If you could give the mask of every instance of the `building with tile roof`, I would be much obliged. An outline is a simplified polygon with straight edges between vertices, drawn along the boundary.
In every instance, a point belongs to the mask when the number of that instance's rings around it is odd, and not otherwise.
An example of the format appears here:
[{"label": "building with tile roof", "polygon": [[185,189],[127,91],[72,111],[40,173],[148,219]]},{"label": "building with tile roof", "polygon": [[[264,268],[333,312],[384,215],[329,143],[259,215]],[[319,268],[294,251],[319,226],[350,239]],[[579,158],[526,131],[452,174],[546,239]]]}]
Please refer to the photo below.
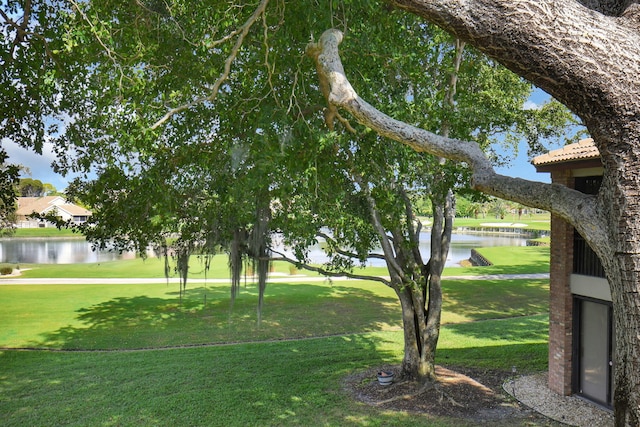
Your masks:
[{"label": "building with tile roof", "polygon": [[70,221],[74,224],[80,224],[86,222],[91,213],[91,211],[77,205],[67,202],[63,197],[57,196],[45,196],[41,197],[18,197],[17,200],[18,207],[16,213],[17,218],[16,225],[19,228],[32,228],[52,226],[52,224],[47,222],[31,218],[28,216],[34,213],[43,215],[52,213],[65,221]]},{"label": "building with tile roof", "polygon": [[595,167],[601,166],[599,152],[591,138],[580,140],[580,141],[549,152],[533,159],[532,163],[536,168],[538,172],[551,172],[555,169],[565,169],[572,164],[579,163],[582,169],[587,165]]},{"label": "building with tile roof", "polygon": [[[601,262],[595,253],[574,228],[559,217],[552,215],[551,220],[550,302],[549,309],[549,369],[548,386],[554,391],[563,395],[575,394],[611,409],[613,402],[613,386],[615,365],[614,344],[614,333],[611,295]],[[591,139],[585,139],[537,157],[532,162],[538,172],[550,172],[552,183],[563,185],[589,194],[597,194],[602,180],[603,170],[598,151]]]}]

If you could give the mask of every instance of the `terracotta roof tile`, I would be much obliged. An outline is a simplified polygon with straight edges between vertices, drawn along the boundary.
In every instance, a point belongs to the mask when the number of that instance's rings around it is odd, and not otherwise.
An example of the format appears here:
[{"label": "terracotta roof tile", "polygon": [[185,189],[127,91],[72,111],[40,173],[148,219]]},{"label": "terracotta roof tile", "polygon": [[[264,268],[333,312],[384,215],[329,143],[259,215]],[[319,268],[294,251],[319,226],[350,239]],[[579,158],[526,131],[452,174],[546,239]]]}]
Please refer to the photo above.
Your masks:
[{"label": "terracotta roof tile", "polygon": [[536,157],[532,160],[532,164],[536,166],[581,160],[587,160],[599,158],[599,152],[591,138],[587,138],[579,141],[579,142],[567,145],[561,148]]}]

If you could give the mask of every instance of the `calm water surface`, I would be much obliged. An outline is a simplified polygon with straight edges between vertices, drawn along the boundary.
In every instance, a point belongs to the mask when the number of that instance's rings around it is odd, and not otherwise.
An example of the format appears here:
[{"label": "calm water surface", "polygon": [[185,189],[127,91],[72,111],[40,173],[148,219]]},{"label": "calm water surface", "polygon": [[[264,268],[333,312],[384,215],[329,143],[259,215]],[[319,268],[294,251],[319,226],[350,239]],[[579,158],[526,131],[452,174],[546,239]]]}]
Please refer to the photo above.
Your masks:
[{"label": "calm water surface", "polygon": [[[527,237],[517,235],[495,234],[453,234],[450,248],[446,264],[446,266],[458,266],[461,261],[470,259],[471,249],[483,247],[506,246],[526,246]],[[430,251],[430,233],[422,232],[420,238],[420,249],[425,263],[428,259]],[[327,258],[319,247],[319,245],[310,251],[310,257],[314,262],[321,263],[327,261]],[[384,260],[375,259],[369,261],[367,265],[378,266],[384,266]]]},{"label": "calm water surface", "polygon": [[11,263],[63,264],[103,262],[125,258],[131,258],[134,254],[118,254],[117,252],[101,251],[93,251],[90,244],[83,239],[73,238],[61,239],[10,238],[0,240],[0,262]]},{"label": "calm water surface", "polygon": [[[93,251],[90,244],[83,239],[74,238],[70,239],[34,239],[9,238],[0,240],[0,262],[10,263],[64,264],[101,262],[134,257],[132,253],[119,254],[115,252],[103,251]],[[495,246],[526,246],[526,240],[523,236],[475,234],[453,234],[452,243],[447,262],[448,267],[456,265],[462,260],[468,259],[472,248]],[[326,261],[326,257],[318,245],[310,250],[310,256],[313,262],[320,263]],[[426,259],[429,253],[430,239],[429,233],[421,233],[421,251]],[[370,265],[384,265],[382,261],[376,259]]]}]

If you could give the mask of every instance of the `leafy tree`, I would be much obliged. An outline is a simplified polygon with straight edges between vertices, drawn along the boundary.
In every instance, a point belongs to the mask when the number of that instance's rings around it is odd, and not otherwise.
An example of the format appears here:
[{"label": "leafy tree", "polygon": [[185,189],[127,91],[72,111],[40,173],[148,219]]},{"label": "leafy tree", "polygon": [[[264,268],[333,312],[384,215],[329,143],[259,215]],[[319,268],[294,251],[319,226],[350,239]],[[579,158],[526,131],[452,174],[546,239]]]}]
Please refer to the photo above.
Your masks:
[{"label": "leafy tree", "polygon": [[23,197],[37,197],[48,196],[57,194],[57,190],[52,184],[48,183],[44,183],[39,180],[35,180],[31,178],[20,178],[18,184],[18,193]]},{"label": "leafy tree", "polygon": [[383,115],[361,99],[345,78],[337,53],[337,46],[342,36],[336,31],[327,32],[315,48],[322,51],[318,61],[320,74],[330,87],[328,101],[351,112],[357,119],[381,134],[400,141],[421,152],[425,151],[469,164],[473,170],[473,182],[476,189],[529,206],[545,209],[562,218],[577,229],[601,259],[611,288],[616,333],[615,416],[617,425],[640,425],[640,305],[639,301],[640,271],[637,267],[640,252],[638,202],[638,163],[636,153],[640,144],[640,84],[636,77],[640,71],[640,54],[638,40],[639,4],[634,1],[561,0],[489,1],[454,1],[450,0],[422,1],[388,1],[416,14],[474,45],[515,72],[535,83],[566,105],[583,120],[598,147],[604,168],[603,182],[598,195],[592,196],[561,186],[537,183],[497,175],[476,144],[439,136]]},{"label": "leafy tree", "polygon": [[[34,101],[35,121],[57,146],[57,170],[95,172],[96,180],[77,180],[68,192],[93,208],[93,216],[83,232],[98,245],[116,244],[116,248],[144,250],[150,245],[174,255],[185,287],[189,256],[195,253],[214,254],[222,248],[228,252],[233,279],[232,298],[236,295],[243,263],[249,260],[257,265],[260,291],[259,317],[268,263],[273,256],[272,231],[280,231],[296,253],[295,263],[304,263],[309,246],[323,236],[332,261],[321,269],[326,274],[354,274],[350,268],[365,261],[379,245],[392,279],[381,279],[395,290],[402,304],[405,333],[404,375],[421,379],[432,377],[441,301],[439,282],[448,246],[453,208],[453,193],[468,181],[468,168],[389,143],[374,133],[353,124],[321,96],[327,80],[318,81],[310,60],[304,54],[305,44],[327,26],[339,26],[352,35],[347,44],[345,60],[361,71],[358,78],[368,97],[408,121],[449,138],[476,138],[484,148],[499,133],[526,135],[534,141],[539,128],[553,129],[567,121],[556,105],[540,110],[521,110],[531,86],[461,42],[412,17],[366,1],[330,2],[322,9],[313,2],[261,1],[202,5],[187,1],[157,2],[29,2],[29,19],[18,19],[19,5],[11,2],[2,15],[9,33],[17,35],[5,44],[15,64],[37,52],[40,69],[13,84],[18,91],[30,85],[48,87],[53,95]],[[433,211],[431,260],[423,260],[417,246],[421,224],[415,220],[412,199],[429,198]],[[65,126],[47,130],[48,117],[54,117]],[[379,48],[377,55],[362,55],[374,46]]]},{"label": "leafy tree", "polygon": [[510,208],[509,204],[503,199],[494,198],[490,203],[490,211],[496,218],[500,219],[504,219],[508,215]]},{"label": "leafy tree", "polygon": [[0,235],[10,234],[14,231],[14,227],[16,222],[16,217],[15,213],[17,208],[16,199],[16,184],[18,180],[19,167],[15,165],[7,164],[7,154],[0,149]]},{"label": "leafy tree", "polygon": [[40,180],[36,180],[29,178],[20,178],[18,185],[18,191],[22,197],[40,197],[45,195],[45,189],[44,185]]}]

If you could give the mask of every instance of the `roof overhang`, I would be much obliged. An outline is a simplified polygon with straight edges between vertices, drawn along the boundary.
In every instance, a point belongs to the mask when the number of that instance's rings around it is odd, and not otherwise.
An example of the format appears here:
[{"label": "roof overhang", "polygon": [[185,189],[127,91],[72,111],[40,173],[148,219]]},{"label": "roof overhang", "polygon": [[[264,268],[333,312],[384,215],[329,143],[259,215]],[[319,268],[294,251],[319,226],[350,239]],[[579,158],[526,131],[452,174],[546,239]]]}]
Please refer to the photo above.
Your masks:
[{"label": "roof overhang", "polygon": [[567,145],[561,148],[536,157],[532,161],[533,166],[536,168],[537,172],[552,172],[556,171],[595,168],[602,167],[602,163],[600,157],[599,152],[592,139],[588,138],[572,144]]}]

